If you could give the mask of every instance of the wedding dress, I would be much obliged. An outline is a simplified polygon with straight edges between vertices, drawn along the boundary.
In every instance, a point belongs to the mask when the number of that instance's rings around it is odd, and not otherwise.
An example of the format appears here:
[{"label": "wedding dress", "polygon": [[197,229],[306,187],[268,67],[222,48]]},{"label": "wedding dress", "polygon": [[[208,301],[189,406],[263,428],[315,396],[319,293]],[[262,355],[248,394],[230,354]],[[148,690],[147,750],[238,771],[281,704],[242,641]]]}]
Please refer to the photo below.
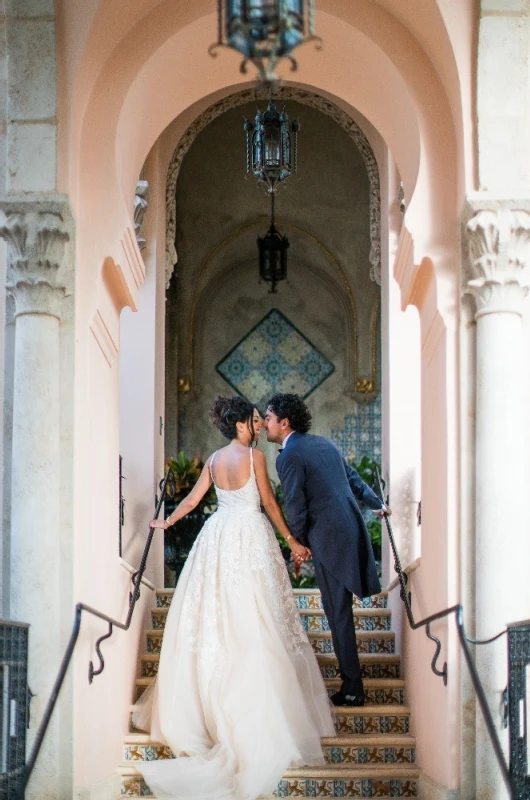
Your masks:
[{"label": "wedding dress", "polygon": [[168,745],[176,758],[136,763],[155,796],[186,800],[251,800],[271,793],[288,767],[323,764],[320,737],[334,735],[335,731],[325,686],[315,657],[300,620],[285,564],[270,522],[260,510],[260,500],[250,448],[250,478],[240,490],[226,490],[215,487],[219,506],[200,531],[182,572],[167,617],[157,679],[136,705],[132,721],[138,729],[150,730],[152,739]]}]

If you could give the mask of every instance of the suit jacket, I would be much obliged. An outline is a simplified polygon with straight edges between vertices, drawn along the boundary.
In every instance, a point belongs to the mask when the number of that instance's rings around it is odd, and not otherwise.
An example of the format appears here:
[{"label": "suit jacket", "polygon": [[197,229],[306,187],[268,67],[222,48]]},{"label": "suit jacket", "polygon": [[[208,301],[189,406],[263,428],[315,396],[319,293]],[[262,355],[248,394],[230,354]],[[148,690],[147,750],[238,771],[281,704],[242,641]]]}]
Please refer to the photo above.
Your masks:
[{"label": "suit jacket", "polygon": [[370,539],[357,500],[361,501],[373,510],[382,508],[382,501],[361,479],[356,471],[349,466],[334,443],[324,437],[295,432],[290,437],[285,448],[277,458],[276,466],[283,490],[285,511],[290,529],[297,540],[311,549],[315,561],[320,563],[340,582],[359,597],[367,597],[381,591]]}]

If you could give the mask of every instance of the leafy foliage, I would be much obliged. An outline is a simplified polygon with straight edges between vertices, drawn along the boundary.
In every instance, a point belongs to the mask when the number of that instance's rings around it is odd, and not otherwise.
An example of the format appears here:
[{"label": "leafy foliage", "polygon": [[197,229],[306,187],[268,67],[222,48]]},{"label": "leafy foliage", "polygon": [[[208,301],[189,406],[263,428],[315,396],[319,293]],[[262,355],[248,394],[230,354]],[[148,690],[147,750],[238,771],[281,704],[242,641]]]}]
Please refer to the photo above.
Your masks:
[{"label": "leafy foliage", "polygon": [[[358,463],[349,458],[349,463],[356,471],[364,482],[376,490],[372,485],[374,479],[376,466],[380,473],[380,465],[374,460],[364,455]],[[370,515],[370,518],[365,519],[367,529],[371,538],[372,544],[380,547],[382,543],[382,525],[381,520]]]},{"label": "leafy foliage", "polygon": [[[169,457],[166,462],[164,470],[171,469],[172,473],[170,476],[166,485],[166,496],[169,501],[178,502],[193,489],[199,478],[204,467],[204,462],[199,454],[192,458],[188,457],[182,449],[176,457]],[[215,489],[212,485],[201,502],[201,506],[209,506],[216,503]]]}]

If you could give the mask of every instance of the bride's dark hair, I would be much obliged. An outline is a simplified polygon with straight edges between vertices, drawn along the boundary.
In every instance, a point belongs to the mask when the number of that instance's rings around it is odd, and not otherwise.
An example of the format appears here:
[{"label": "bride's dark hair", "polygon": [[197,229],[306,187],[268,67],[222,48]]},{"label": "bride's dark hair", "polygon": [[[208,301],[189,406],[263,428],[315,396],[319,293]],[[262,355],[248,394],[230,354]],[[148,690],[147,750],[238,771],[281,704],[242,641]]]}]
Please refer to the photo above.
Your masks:
[{"label": "bride's dark hair", "polygon": [[225,437],[231,440],[237,438],[237,422],[241,422],[248,423],[251,434],[251,445],[254,439],[254,428],[253,423],[254,405],[241,396],[236,396],[229,398],[218,396],[215,400],[210,413],[211,420]]}]

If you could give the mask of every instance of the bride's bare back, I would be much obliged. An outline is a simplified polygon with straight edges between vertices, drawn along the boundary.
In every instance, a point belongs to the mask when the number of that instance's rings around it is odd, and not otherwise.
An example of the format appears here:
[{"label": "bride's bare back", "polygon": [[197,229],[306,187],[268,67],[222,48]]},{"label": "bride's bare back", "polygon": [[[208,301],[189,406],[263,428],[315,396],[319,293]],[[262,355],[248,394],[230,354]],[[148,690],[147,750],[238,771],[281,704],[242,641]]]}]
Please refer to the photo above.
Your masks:
[{"label": "bride's bare back", "polygon": [[242,488],[248,483],[251,474],[250,455],[249,447],[239,446],[232,444],[220,449],[213,454],[210,459],[210,468],[213,480],[216,486],[222,490],[234,491]]}]

